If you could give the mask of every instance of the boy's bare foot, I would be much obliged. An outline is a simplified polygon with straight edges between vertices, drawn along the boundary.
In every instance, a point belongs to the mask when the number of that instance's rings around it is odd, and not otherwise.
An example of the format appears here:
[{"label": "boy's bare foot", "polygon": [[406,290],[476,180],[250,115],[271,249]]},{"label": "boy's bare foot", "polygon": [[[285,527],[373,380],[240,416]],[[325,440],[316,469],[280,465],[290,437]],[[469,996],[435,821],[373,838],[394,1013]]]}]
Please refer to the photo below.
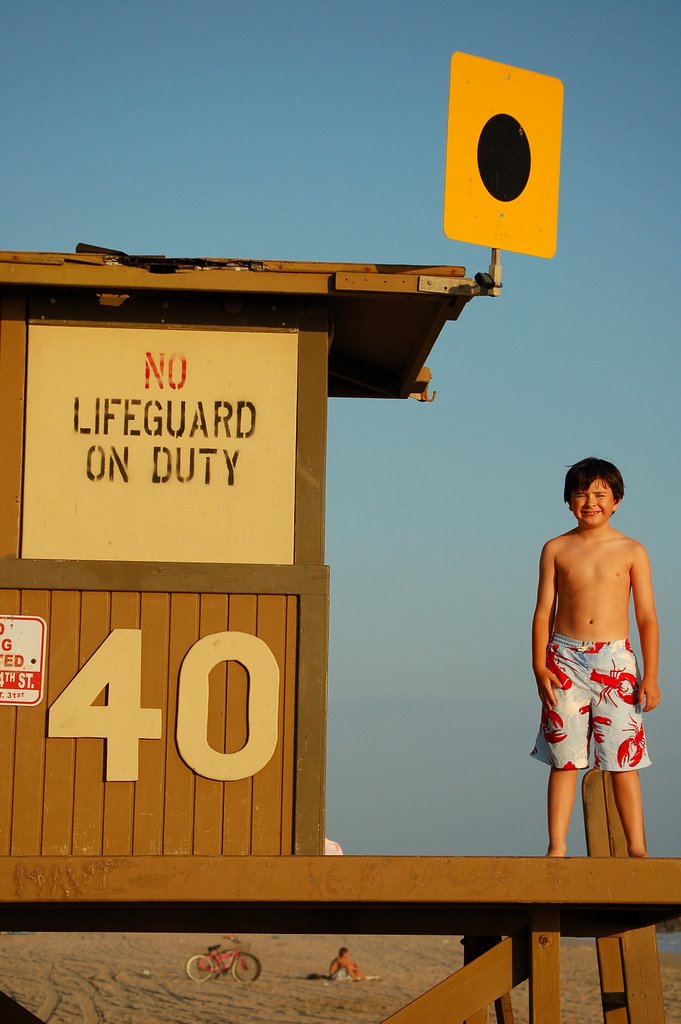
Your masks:
[{"label": "boy's bare foot", "polygon": [[645,849],[641,850],[639,849],[631,848],[628,850],[628,854],[630,857],[643,858],[648,858],[649,855]]},{"label": "boy's bare foot", "polygon": [[546,857],[566,857],[567,853],[567,846],[560,846],[550,845],[547,851]]}]

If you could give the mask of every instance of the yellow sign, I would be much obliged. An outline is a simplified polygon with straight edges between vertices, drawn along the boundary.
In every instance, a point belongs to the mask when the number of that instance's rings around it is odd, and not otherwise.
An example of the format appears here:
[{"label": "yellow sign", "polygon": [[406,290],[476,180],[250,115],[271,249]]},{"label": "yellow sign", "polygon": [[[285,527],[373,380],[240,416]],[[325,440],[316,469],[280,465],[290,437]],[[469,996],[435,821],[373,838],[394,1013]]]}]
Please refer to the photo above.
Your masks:
[{"label": "yellow sign", "polygon": [[444,231],[449,238],[542,257],[553,257],[556,249],[563,87],[559,79],[461,53],[452,55],[445,178]]},{"label": "yellow sign", "polygon": [[297,407],[296,396],[298,337],[293,331],[279,333],[82,326],[33,325],[29,328],[26,421],[26,442],[22,558],[293,564]]}]

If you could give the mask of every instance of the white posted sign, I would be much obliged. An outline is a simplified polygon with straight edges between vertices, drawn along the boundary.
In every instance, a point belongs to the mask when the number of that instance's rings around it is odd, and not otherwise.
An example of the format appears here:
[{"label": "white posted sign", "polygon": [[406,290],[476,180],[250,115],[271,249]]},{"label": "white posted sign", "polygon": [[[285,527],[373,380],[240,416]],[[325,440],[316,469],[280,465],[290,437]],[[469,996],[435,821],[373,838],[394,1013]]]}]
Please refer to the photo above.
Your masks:
[{"label": "white posted sign", "polygon": [[46,622],[41,618],[33,616],[11,615],[0,615],[0,705],[27,706],[35,706],[41,703],[45,692],[45,675],[44,668],[45,660]]}]

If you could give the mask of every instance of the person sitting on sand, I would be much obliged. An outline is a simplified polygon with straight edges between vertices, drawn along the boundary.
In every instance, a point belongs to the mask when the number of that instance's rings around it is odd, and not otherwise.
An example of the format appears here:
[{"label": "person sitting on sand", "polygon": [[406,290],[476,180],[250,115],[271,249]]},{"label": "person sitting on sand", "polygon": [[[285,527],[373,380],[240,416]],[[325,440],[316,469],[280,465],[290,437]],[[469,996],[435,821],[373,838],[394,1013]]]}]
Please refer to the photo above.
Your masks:
[{"label": "person sitting on sand", "polygon": [[329,969],[329,978],[335,980],[348,979],[358,981],[367,979],[358,964],[350,957],[347,947],[341,947],[337,955],[331,963]]}]

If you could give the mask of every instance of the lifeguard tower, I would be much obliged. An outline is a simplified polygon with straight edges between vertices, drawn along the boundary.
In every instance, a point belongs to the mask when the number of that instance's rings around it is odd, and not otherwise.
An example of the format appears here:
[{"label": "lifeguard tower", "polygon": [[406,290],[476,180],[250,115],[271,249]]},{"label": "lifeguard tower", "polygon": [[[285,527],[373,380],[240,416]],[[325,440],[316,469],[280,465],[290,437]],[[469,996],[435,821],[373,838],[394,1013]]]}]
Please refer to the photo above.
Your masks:
[{"label": "lifeguard tower", "polygon": [[264,261],[180,260],[78,253],[0,255],[2,296],[0,398],[4,443],[1,498],[3,653],[0,686],[3,773],[2,831],[15,854],[120,856],[320,854],[323,846],[328,570],[324,563],[325,436],[328,395],[406,398],[427,396],[426,356],[446,320],[458,317],[475,288],[462,269],[284,264]]},{"label": "lifeguard tower", "polygon": [[[327,398],[428,398],[427,356],[442,330],[474,297],[499,293],[498,261],[476,280],[461,267],[310,264],[230,259],[167,259],[78,246],[75,253],[0,253],[0,784],[0,924],[5,929],[210,931],[228,919],[235,930],[467,935],[467,966],[390,1019],[398,1024],[482,1021],[495,1000],[499,1020],[512,1020],[506,992],[529,976],[532,1021],[550,1024],[560,1020],[559,936],[588,935],[616,942],[604,984],[604,1015],[609,1024],[658,1024],[661,994],[643,993],[626,971],[641,928],[677,915],[681,904],[681,862],[615,859],[612,845],[584,859],[323,857],[329,571],[323,558]],[[36,1021],[27,1011],[0,995],[7,1024]]]}]

